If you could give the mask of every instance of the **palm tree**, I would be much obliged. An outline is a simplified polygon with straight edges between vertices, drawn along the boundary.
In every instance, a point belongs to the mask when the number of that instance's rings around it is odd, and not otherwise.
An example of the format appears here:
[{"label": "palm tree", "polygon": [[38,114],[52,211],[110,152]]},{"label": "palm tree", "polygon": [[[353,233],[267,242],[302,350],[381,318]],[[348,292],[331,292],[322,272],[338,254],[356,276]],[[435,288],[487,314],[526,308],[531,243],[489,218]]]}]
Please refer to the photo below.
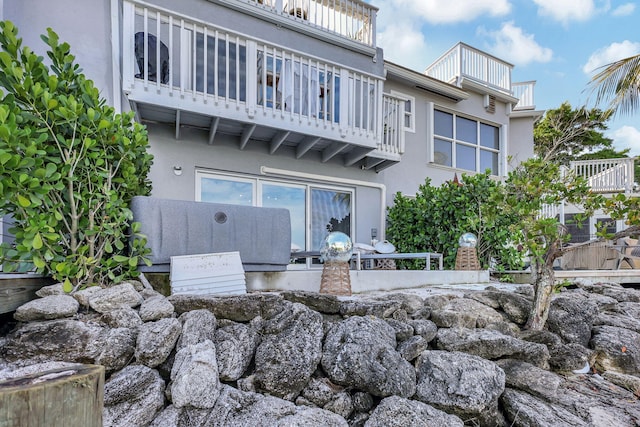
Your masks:
[{"label": "palm tree", "polygon": [[591,79],[590,83],[592,90],[596,92],[596,103],[608,102],[608,109],[615,113],[628,114],[632,114],[636,111],[640,111],[640,54],[619,60],[599,68],[600,71]]}]

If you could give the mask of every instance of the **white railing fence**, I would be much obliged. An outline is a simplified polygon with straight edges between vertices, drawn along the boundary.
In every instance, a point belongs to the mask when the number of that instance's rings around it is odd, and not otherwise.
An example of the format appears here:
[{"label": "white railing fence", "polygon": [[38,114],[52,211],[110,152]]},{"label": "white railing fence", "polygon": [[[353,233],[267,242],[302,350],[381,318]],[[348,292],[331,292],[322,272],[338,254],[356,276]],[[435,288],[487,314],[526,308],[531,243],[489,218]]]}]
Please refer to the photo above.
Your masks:
[{"label": "white railing fence", "polygon": [[531,110],[535,109],[534,94],[535,81],[529,81],[527,82],[521,82],[513,83],[512,86],[513,96],[519,99],[518,104],[513,108],[516,110]]},{"label": "white railing fence", "polygon": [[405,135],[404,128],[405,106],[405,100],[388,94],[383,94],[383,128],[382,141],[378,145],[378,150],[382,152],[394,154],[404,154]]},{"label": "white railing fence", "polygon": [[632,192],[634,187],[634,158],[621,158],[619,159],[604,159],[577,161],[571,162],[570,168],[576,175],[584,177],[588,182],[593,191],[602,192]]}]

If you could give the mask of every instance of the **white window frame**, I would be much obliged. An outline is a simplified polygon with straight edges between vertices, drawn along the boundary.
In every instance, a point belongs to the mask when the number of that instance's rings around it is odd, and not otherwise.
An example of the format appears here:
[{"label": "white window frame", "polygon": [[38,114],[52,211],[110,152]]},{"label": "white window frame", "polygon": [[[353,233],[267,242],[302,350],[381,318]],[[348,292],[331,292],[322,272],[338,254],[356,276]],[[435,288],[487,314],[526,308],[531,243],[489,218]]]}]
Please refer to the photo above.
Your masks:
[{"label": "white window frame", "polygon": [[[389,93],[393,96],[403,99],[405,102],[404,117],[402,122],[404,127],[403,128],[405,132],[415,133],[416,102],[415,97],[408,95],[404,93],[393,90]],[[404,126],[405,121],[406,123],[406,118],[410,118],[409,119],[410,126]],[[407,112],[406,103],[409,103],[411,106],[411,110]]]},{"label": "white window frame", "polygon": [[[428,162],[439,167],[455,169],[463,172],[474,173],[485,173],[481,170],[480,159],[480,155],[481,151],[487,151],[498,155],[498,170],[491,176],[503,176],[504,172],[504,155],[506,144],[505,131],[503,125],[480,119],[480,118],[465,114],[430,103],[429,113],[428,134],[428,142],[430,145]],[[476,123],[476,129],[477,141],[475,144],[456,139],[456,118],[458,117],[472,121]],[[447,137],[435,134],[435,111],[438,111],[453,115],[453,137]],[[456,149],[457,145],[471,147],[475,149],[475,160],[476,170],[472,171],[457,166]],[[435,162],[435,138],[451,142],[452,146],[452,166],[444,165]],[[496,150],[492,148],[482,146],[480,140],[480,125],[483,124],[497,128],[500,148]]]}]

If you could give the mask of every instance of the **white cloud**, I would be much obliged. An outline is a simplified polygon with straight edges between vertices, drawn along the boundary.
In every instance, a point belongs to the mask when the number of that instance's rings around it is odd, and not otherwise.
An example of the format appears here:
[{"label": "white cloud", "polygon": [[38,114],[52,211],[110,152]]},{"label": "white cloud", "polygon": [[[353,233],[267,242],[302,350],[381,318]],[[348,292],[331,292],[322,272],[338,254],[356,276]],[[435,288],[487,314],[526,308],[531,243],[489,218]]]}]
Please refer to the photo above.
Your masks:
[{"label": "white cloud", "polygon": [[640,130],[631,126],[622,126],[622,127],[610,133],[610,136],[613,140],[614,147],[619,150],[630,148],[629,156],[640,156]]},{"label": "white cloud", "polygon": [[617,8],[612,11],[611,15],[616,17],[627,16],[631,15],[635,10],[635,4],[633,3],[627,3],[617,7]]},{"label": "white cloud", "polygon": [[504,22],[499,31],[487,31],[482,28],[477,29],[480,35],[485,35],[492,39],[489,49],[494,55],[516,65],[522,66],[534,62],[547,63],[553,58],[553,51],[549,48],[540,46],[535,40],[533,34],[527,34],[519,27],[515,26],[513,22]]},{"label": "white cloud", "polygon": [[620,43],[613,43],[606,47],[597,50],[588,58],[587,63],[582,67],[584,74],[589,74],[598,68],[616,61],[622,59],[639,54],[640,52],[640,42],[633,42],[626,40]]},{"label": "white cloud", "polygon": [[570,21],[585,21],[591,18],[596,12],[596,7],[593,0],[532,0],[539,6],[538,14],[542,16],[547,16],[555,20],[566,24]]},{"label": "white cloud", "polygon": [[407,21],[386,26],[382,31],[378,33],[378,43],[384,50],[384,58],[399,65],[421,72],[425,69],[428,64],[426,64],[425,52],[427,47],[424,35],[420,32],[419,28],[415,28],[411,22]]},{"label": "white cloud", "polygon": [[399,7],[406,13],[413,11],[426,21],[432,24],[443,24],[463,22],[469,22],[483,15],[495,16],[503,16],[511,12],[511,5],[509,0],[469,0],[465,1],[457,0],[396,0],[392,2],[386,2],[385,7]]}]

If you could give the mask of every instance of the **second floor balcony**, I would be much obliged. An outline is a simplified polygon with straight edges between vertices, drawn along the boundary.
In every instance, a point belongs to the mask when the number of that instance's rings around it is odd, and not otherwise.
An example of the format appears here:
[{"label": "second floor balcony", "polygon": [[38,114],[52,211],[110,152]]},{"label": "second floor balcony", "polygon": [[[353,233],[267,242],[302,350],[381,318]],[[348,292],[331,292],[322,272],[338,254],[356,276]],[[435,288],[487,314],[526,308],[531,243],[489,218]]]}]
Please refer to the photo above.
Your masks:
[{"label": "second floor balcony", "polygon": [[378,76],[286,47],[280,46],[138,1],[125,1],[123,5],[123,89],[140,119],[175,124],[177,138],[181,125],[209,129],[209,144],[215,143],[216,134],[237,136],[239,148],[243,149],[249,144],[268,144],[271,155],[285,147],[294,148],[298,159],[310,151],[320,151],[323,163],[339,155],[344,165],[379,170],[398,162],[404,149],[404,134],[403,130],[404,100],[383,93],[383,79]]},{"label": "second floor balcony", "polygon": [[530,110],[535,109],[534,96],[535,81],[513,83],[511,79],[512,65],[502,60],[463,43],[459,43],[440,57],[426,70],[426,74],[439,80],[458,85],[465,79],[503,94],[517,98],[518,100],[515,110]]}]

